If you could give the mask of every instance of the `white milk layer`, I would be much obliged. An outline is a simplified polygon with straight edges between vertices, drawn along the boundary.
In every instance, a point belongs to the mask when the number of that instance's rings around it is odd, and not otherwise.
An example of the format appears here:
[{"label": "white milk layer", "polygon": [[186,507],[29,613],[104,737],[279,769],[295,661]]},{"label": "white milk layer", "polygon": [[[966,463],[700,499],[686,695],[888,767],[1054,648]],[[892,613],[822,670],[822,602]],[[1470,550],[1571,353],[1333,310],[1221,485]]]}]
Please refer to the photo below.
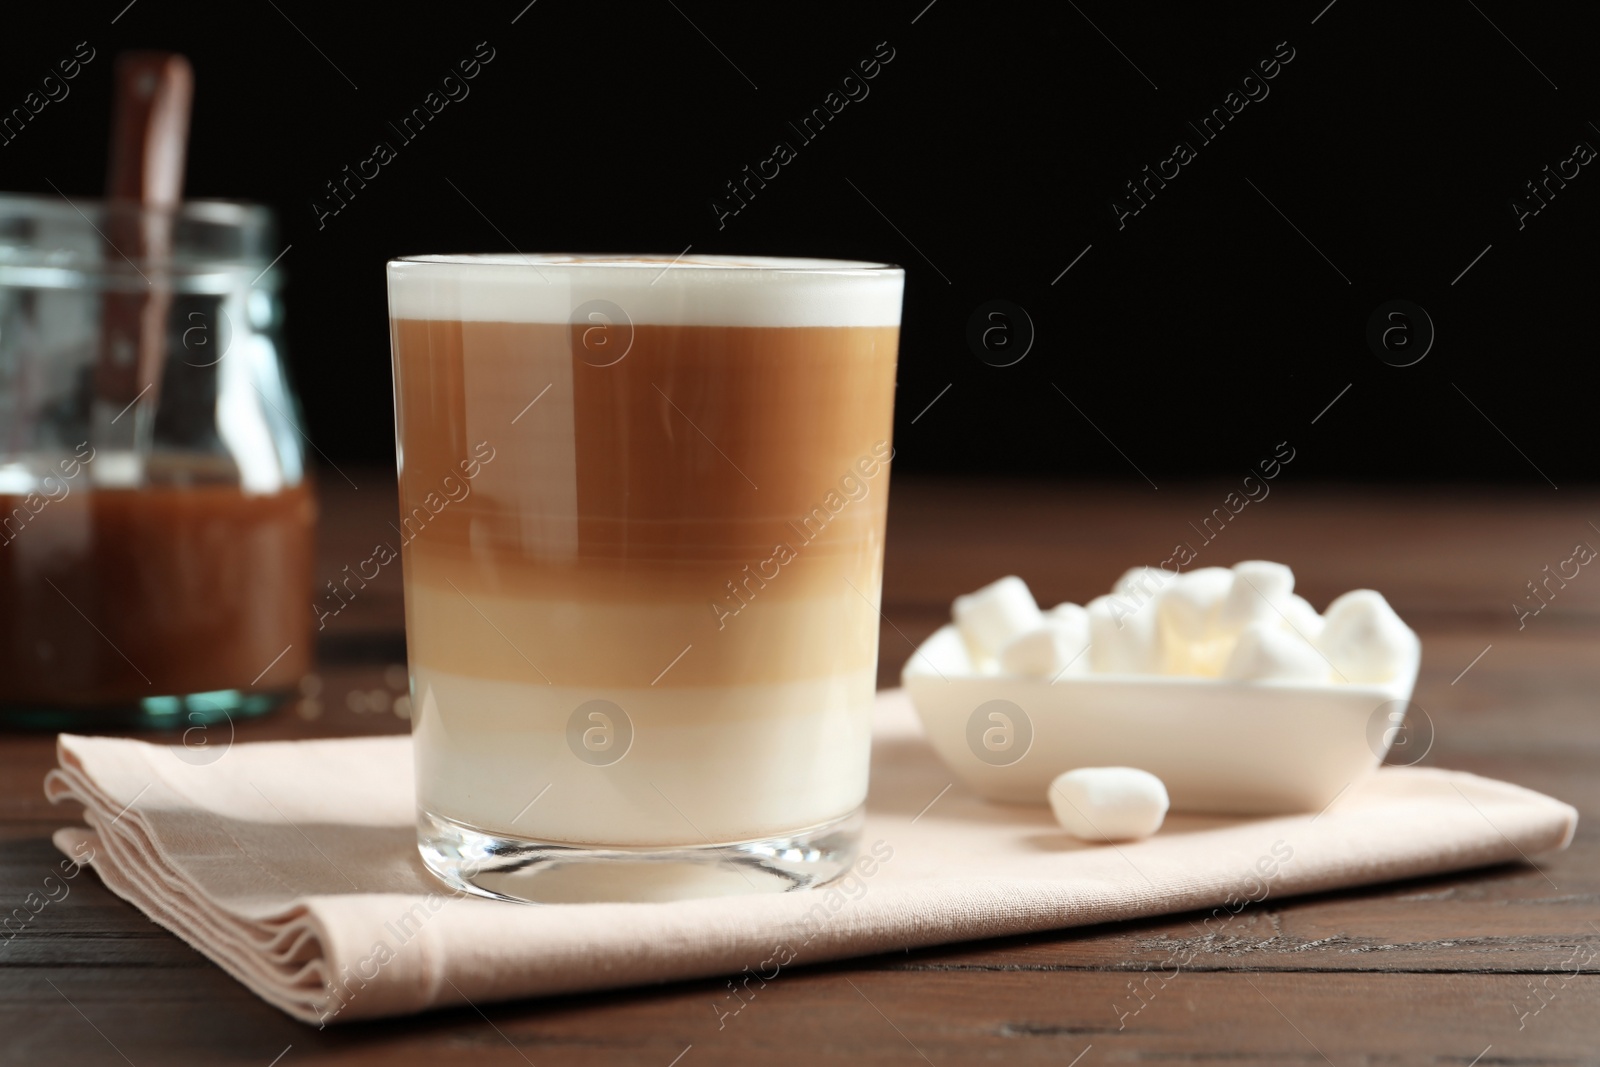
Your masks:
[{"label": "white milk layer", "polygon": [[424,810],[490,833],[576,845],[691,846],[773,837],[844,816],[865,801],[875,671],[779,683],[687,688],[620,688],[537,685],[463,677],[413,660],[414,732],[419,806]]},{"label": "white milk layer", "polygon": [[904,272],[897,267],[855,261],[713,256],[594,256],[505,254],[412,257],[387,263],[390,318],[552,324],[618,324],[618,311],[631,324],[764,327],[857,326],[899,326]]}]

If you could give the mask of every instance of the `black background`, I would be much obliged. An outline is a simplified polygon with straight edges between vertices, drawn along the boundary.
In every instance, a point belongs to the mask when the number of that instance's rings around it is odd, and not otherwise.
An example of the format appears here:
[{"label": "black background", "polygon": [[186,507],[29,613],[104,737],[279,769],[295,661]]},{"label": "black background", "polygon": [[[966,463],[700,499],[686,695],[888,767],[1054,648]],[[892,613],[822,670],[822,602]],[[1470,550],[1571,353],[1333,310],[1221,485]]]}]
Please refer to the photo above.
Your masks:
[{"label": "black background", "polygon": [[[84,40],[98,53],[62,101],[48,105],[0,155],[0,187],[97,195],[104,175],[113,55],[130,47],[181,50],[194,62],[197,86],[188,194],[264,201],[280,211],[292,367],[316,445],[339,462],[393,459],[383,261],[398,254],[457,251],[698,251],[886,259],[908,267],[896,434],[902,471],[1084,476],[1122,482],[1239,475],[1287,439],[1296,448],[1296,478],[1557,485],[1594,479],[1596,373],[1590,319],[1600,167],[1589,165],[1520,230],[1509,202],[1581,140],[1600,147],[1592,56],[1595,22],[1573,5],[1539,11],[1499,0],[1399,6],[1364,0],[1229,5],[981,4],[960,0],[761,6],[694,0],[409,5],[257,0],[215,5],[119,0],[8,11],[0,38],[0,110],[9,111]],[[1425,307],[1438,333],[1426,359],[1406,368],[1383,363],[1365,341],[1369,315],[1394,298]],[[967,345],[969,318],[991,299],[1025,307],[1037,337],[1020,363],[991,367]],[[495,51],[463,100],[448,105],[410,145],[389,129],[482,42]],[[813,108],[883,42],[895,56],[813,143],[801,145],[787,124]],[[1184,125],[1208,112],[1282,41],[1295,56],[1209,145]],[[1120,229],[1110,201],[1182,138],[1199,156]],[[711,200],[783,139],[799,156],[720,229]],[[384,139],[398,157],[321,228],[312,202]]]}]

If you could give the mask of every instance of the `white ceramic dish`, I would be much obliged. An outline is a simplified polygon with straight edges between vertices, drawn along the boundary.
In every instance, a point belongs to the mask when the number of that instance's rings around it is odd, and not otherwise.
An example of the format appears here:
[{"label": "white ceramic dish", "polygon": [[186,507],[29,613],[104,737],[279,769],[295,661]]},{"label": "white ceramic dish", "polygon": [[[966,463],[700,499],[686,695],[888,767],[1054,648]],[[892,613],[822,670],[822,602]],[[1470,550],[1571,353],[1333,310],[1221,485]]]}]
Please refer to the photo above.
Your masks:
[{"label": "white ceramic dish", "polygon": [[1069,674],[1052,683],[1028,678],[970,675],[960,633],[949,624],[932,635],[910,658],[901,675],[933,747],[955,774],[986,799],[1012,803],[1045,804],[1049,783],[1063,771],[1086,766],[1132,766],[1157,774],[1167,787],[1173,810],[1212,813],[1267,814],[1320,811],[1350,785],[1374,772],[1382,761],[1414,687],[1419,664],[1416,660],[1386,684],[1309,685],[1153,675]]}]

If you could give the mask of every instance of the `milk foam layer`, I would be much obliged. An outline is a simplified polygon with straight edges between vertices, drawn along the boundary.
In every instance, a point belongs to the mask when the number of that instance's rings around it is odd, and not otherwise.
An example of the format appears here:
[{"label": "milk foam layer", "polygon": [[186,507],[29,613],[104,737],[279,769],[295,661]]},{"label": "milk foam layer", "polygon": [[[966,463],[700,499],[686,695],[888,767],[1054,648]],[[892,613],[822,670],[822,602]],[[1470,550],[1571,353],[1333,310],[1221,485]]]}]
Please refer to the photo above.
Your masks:
[{"label": "milk foam layer", "polygon": [[633,324],[774,327],[827,326],[899,326],[904,272],[898,267],[844,260],[714,256],[596,256],[512,255],[415,256],[388,263],[388,286],[391,318],[523,323],[567,323],[589,301],[604,300],[619,306]]},{"label": "milk foam layer", "polygon": [[[830,821],[854,810],[866,797],[874,670],[787,683],[669,689],[540,685],[493,681],[441,671],[412,660],[419,808],[484,831],[540,841],[619,846],[694,846],[763,838]],[[575,753],[569,727],[573,712],[594,700],[610,701],[625,712],[632,742],[614,763],[593,763]]]}]

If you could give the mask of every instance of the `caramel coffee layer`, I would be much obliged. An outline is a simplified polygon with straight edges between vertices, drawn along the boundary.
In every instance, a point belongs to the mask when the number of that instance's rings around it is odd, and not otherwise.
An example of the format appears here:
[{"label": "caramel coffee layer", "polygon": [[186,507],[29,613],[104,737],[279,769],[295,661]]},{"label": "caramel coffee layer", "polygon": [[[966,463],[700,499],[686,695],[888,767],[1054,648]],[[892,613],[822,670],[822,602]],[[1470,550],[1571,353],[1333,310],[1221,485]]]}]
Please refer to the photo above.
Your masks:
[{"label": "caramel coffee layer", "polygon": [[412,655],[441,669],[514,681],[584,684],[636,676],[644,686],[687,645],[695,645],[658,685],[738,684],[820,676],[872,665],[886,500],[897,327],[632,326],[597,337],[583,325],[400,319],[393,323],[402,470],[401,503]]}]

